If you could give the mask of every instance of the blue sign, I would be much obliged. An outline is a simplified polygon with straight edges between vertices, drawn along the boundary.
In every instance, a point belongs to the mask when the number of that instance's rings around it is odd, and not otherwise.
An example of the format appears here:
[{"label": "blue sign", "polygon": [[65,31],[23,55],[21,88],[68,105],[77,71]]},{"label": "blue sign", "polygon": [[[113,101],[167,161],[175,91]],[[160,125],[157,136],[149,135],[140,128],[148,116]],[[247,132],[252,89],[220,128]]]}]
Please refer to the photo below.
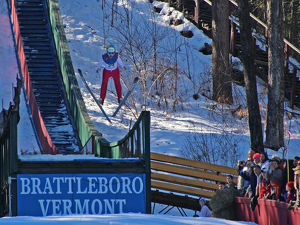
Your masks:
[{"label": "blue sign", "polygon": [[127,213],[131,212],[136,213],[146,213],[146,195],[145,174],[19,174],[17,177],[17,190],[18,216],[55,216],[77,214],[106,214]]}]

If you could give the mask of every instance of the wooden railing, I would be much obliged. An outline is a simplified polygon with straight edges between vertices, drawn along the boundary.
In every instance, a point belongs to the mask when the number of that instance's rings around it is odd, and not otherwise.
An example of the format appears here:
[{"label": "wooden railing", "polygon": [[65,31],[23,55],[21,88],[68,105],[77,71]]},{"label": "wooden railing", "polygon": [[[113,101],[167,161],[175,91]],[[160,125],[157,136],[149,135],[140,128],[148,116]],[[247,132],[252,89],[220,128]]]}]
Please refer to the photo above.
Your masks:
[{"label": "wooden railing", "polygon": [[242,198],[238,197],[235,199],[237,220],[240,221],[247,221],[254,222],[258,224],[265,224],[280,225],[284,224],[295,225],[299,224],[300,218],[300,209],[295,209],[287,210],[288,204],[284,202],[280,202],[272,200],[258,200],[258,204],[252,212],[249,206],[251,199],[247,198]]},{"label": "wooden railing", "polygon": [[15,43],[17,48],[17,52],[18,60],[19,67],[22,73],[23,81],[29,103],[30,108],[35,128],[42,148],[41,151],[47,154],[56,154],[60,153],[60,152],[53,143],[46,128],[34,94],[27,65],[26,58],[22,42],[18,19],[15,4],[15,0],[8,0],[9,9],[10,11],[11,21],[13,28]]},{"label": "wooden railing", "polygon": [[[290,103],[291,108],[293,109],[294,105],[299,105],[299,86],[297,86],[297,72],[299,75],[300,67],[293,62],[290,58],[291,56],[299,60],[300,58],[300,50],[285,38],[283,40],[284,44],[284,48],[285,60],[284,64],[286,69],[291,75],[289,82],[290,84],[288,88]],[[229,19],[231,22],[231,27],[230,50],[232,55],[238,57],[236,49],[236,38],[238,30],[237,27],[239,27],[239,21],[235,18],[237,18],[237,9],[238,5],[236,1],[232,0],[228,0],[229,2]],[[253,33],[254,44],[256,47],[257,41],[267,49],[269,44],[267,44],[268,40],[267,36],[268,26],[262,21],[257,17],[250,12],[250,16],[253,20],[253,22],[255,29],[255,33]],[[201,2],[205,3],[211,7],[213,0],[196,0],[195,14],[194,21],[198,24],[199,15],[201,14],[200,3]],[[267,62],[264,62],[260,60],[255,60],[255,63],[260,66],[268,66]]]},{"label": "wooden railing", "polygon": [[150,112],[143,111],[135,124],[126,136],[119,141],[113,143],[109,142],[102,136],[101,131],[96,129],[88,115],[78,84],[73,67],[61,17],[57,0],[46,0],[48,6],[51,24],[51,27],[55,42],[55,46],[60,66],[62,76],[70,108],[70,112],[74,120],[82,146],[85,146],[88,141],[92,138],[92,146],[94,154],[100,157],[111,158],[117,159],[127,157],[146,158],[145,154],[150,154]]},{"label": "wooden railing", "polygon": [[[261,29],[265,32],[261,35],[265,37],[265,40],[262,40],[261,38],[262,44],[266,44],[267,34],[268,27],[267,24],[266,24],[257,17],[251,13],[250,12],[250,17],[253,19],[256,24],[256,25],[260,26]],[[293,51],[299,55],[300,55],[300,50],[297,48],[290,42],[286,39],[284,38],[285,50],[288,54],[289,53],[291,49]],[[229,12],[233,12],[238,7],[238,3],[237,2],[233,0],[229,0],[230,6],[229,4],[230,9]],[[199,0],[197,1],[202,1],[206,3],[211,6],[213,0]],[[230,18],[229,19],[238,26],[239,26],[239,24],[237,20],[230,16]],[[289,55],[289,54],[286,55],[288,61]],[[197,9],[194,11],[197,12]],[[300,70],[300,68],[297,69]],[[296,66],[295,64],[294,66]]]},{"label": "wooden railing", "polygon": [[11,174],[15,172],[17,167],[17,158],[18,160],[17,154],[18,150],[17,141],[17,126],[20,118],[19,114],[19,110],[20,96],[22,84],[21,80],[17,79],[17,87],[14,88],[15,95],[13,100],[13,104],[11,103],[8,110],[3,109],[0,113],[0,217],[4,216],[9,210],[9,199],[8,201],[9,193],[8,189],[9,183],[9,178]]},{"label": "wooden railing", "polygon": [[151,185],[152,189],[156,189],[165,191],[173,193],[177,193],[185,195],[190,195],[197,198],[202,197],[211,199],[215,192],[218,188],[218,182],[226,182],[226,178],[228,174],[233,175],[234,177],[234,182],[237,183],[237,170],[233,168],[187,159],[155,153],[151,153]]},{"label": "wooden railing", "polygon": [[122,139],[116,142],[108,142],[104,139],[99,141],[100,147],[100,151],[94,153],[101,157],[118,159],[119,158],[137,158],[144,159],[148,161],[150,157],[150,111],[142,111],[139,117],[131,129],[126,136]]},{"label": "wooden railing", "polygon": [[[6,215],[9,210],[9,202],[7,197],[9,196],[8,189],[9,184],[8,181],[9,177],[16,167],[17,155],[17,128],[19,113],[19,111],[9,110],[7,115],[7,120],[3,129],[0,134],[0,217]],[[0,116],[3,116],[4,110],[0,114]]]}]

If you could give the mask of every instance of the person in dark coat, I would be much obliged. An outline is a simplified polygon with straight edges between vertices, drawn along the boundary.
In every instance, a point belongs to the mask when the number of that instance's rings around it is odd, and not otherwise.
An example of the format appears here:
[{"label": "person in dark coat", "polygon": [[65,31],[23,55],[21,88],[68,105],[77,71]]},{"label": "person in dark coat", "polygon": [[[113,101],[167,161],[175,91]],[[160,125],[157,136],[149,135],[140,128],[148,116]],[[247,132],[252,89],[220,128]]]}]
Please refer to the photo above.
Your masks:
[{"label": "person in dark coat", "polygon": [[244,180],[249,181],[251,190],[251,195],[249,197],[251,198],[255,196],[257,182],[257,178],[253,171],[253,166],[256,164],[252,163],[253,164],[249,165],[248,170],[249,170],[248,174],[246,173],[242,173],[240,174]]},{"label": "person in dark coat", "polygon": [[253,156],[255,153],[255,151],[253,150],[249,150],[248,153],[248,158],[246,162],[238,160],[238,166],[237,170],[239,177],[240,179],[241,177],[241,182],[243,185],[242,189],[241,190],[241,194],[244,195],[247,193],[247,189],[248,189],[250,185],[250,181],[249,170],[250,166],[254,164],[253,160]]},{"label": "person in dark coat", "polygon": [[293,162],[293,166],[291,167],[296,168],[300,159],[298,156],[295,156]]},{"label": "person in dark coat", "polygon": [[266,175],[266,178],[270,183],[267,188],[267,190],[270,190],[270,192],[269,196],[266,197],[270,199],[277,200],[279,197],[279,190],[282,173],[281,169],[279,168],[280,162],[281,161],[279,157],[275,155],[269,160],[270,162]]},{"label": "person in dark coat", "polygon": [[[283,168],[280,182],[279,193],[280,193],[279,200],[281,201],[285,201],[286,197],[287,199],[286,184],[290,181],[294,181],[293,170],[293,163],[288,160],[285,162],[284,163],[284,168]],[[287,166],[287,163],[289,163],[289,166]]]}]

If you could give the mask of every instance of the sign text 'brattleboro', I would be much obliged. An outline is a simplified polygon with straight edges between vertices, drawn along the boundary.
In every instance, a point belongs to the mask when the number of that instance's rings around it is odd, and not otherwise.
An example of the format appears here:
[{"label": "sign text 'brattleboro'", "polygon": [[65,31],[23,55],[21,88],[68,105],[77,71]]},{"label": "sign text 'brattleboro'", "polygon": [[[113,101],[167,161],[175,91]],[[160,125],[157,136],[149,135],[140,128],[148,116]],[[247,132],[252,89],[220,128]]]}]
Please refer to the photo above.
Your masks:
[{"label": "sign text 'brattleboro'", "polygon": [[23,174],[17,176],[18,202],[18,216],[52,216],[76,214],[109,214],[135,212],[146,213],[146,201],[145,174]]}]

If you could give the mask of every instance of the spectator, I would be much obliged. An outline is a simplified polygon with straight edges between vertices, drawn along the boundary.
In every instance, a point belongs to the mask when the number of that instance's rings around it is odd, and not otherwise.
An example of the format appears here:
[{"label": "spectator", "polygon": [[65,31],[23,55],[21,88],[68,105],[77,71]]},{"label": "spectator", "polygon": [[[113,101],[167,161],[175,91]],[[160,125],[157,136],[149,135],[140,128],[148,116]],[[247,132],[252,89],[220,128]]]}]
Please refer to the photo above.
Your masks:
[{"label": "spectator", "polygon": [[244,195],[245,191],[245,190],[249,184],[249,182],[244,183],[246,182],[245,181],[240,174],[243,169],[245,168],[247,171],[246,162],[243,160],[238,160],[237,170],[238,176],[238,178],[237,189],[240,190],[242,195]]},{"label": "spectator", "polygon": [[226,177],[227,183],[227,187],[230,188],[236,188],[236,186],[234,182],[233,181],[233,176],[231,175],[227,175],[227,179]]},{"label": "spectator", "polygon": [[[244,186],[244,182],[243,178],[239,175],[238,174],[237,188],[237,189],[242,191]],[[246,164],[244,160],[240,161],[242,160],[238,160],[237,171],[239,174],[239,170],[242,170],[245,166]]]},{"label": "spectator", "polygon": [[268,161],[270,161],[268,169],[266,175],[266,179],[271,183],[267,186],[267,190],[269,191],[267,198],[270,199],[277,200],[279,197],[279,190],[282,173],[281,169],[279,167],[280,161],[281,161],[279,157],[275,155]]},{"label": "spectator", "polygon": [[294,206],[295,209],[299,209],[297,208],[300,207],[300,188],[299,184],[300,180],[300,165],[297,166],[297,167],[293,169],[294,171],[295,176],[294,177],[294,186],[297,192],[296,198],[296,202]]},{"label": "spectator", "polygon": [[300,158],[297,156],[295,156],[293,162],[293,168],[296,168],[299,162]]},{"label": "spectator", "polygon": [[261,167],[261,168],[266,167],[264,168],[268,168],[269,164],[269,162],[268,155],[264,152],[262,153],[260,153]]},{"label": "spectator", "polygon": [[252,160],[253,158],[253,154],[254,156],[255,152],[254,150],[249,150],[248,153],[248,161],[249,159]]},{"label": "spectator", "polygon": [[295,194],[295,190],[294,183],[293,181],[289,181],[286,185],[287,196],[286,203],[288,203],[294,198]]},{"label": "spectator", "polygon": [[251,150],[249,150],[248,153],[248,158],[246,162],[238,160],[238,167],[237,171],[239,176],[239,184],[243,184],[243,187],[239,186],[239,189],[241,189],[241,195],[246,195],[247,189],[249,188],[250,184],[249,168],[253,163],[252,159],[254,154],[255,154],[255,151]]},{"label": "spectator", "polygon": [[254,164],[261,166],[260,155],[259,153],[255,153],[253,156],[253,160]]},{"label": "spectator", "polygon": [[260,192],[259,188],[263,178],[261,173],[261,169],[259,165],[256,164],[251,167],[253,167],[253,171],[257,178],[257,183],[256,187],[255,196],[259,196]]},{"label": "spectator", "polygon": [[202,217],[211,217],[212,211],[205,205],[206,201],[204,198],[200,198],[199,203],[201,206],[201,211]]},{"label": "spectator", "polygon": [[226,186],[225,182],[220,182],[219,185],[219,189],[225,189],[226,187]]},{"label": "spectator", "polygon": [[260,186],[260,192],[259,199],[266,199],[266,197],[268,194],[268,193],[267,189],[266,189],[269,183],[267,179],[266,178],[267,167],[263,166],[261,169],[261,174],[263,178],[262,179]]},{"label": "spectator", "polygon": [[248,169],[248,175],[245,171],[245,173],[241,173],[241,177],[242,176],[244,180],[249,181],[250,184],[246,191],[245,197],[250,197],[250,198],[254,197],[256,189],[257,182],[257,178],[253,171],[253,167],[252,166],[254,165],[252,161],[252,164],[249,164]]},{"label": "spectator", "polygon": [[255,164],[251,166],[253,168],[253,172],[255,175],[257,179],[255,190],[255,194],[254,195],[251,199],[250,207],[253,212],[257,204],[257,199],[259,196],[260,192],[259,187],[260,189],[260,184],[262,180],[261,169],[259,165],[257,164]]},{"label": "spectator", "polygon": [[[283,165],[282,176],[281,174],[280,190],[279,188],[280,193],[279,200],[282,201],[286,201],[287,198],[286,185],[289,181],[293,181],[293,176],[292,163],[287,160],[286,160]],[[286,164],[289,163],[289,165]]]}]

